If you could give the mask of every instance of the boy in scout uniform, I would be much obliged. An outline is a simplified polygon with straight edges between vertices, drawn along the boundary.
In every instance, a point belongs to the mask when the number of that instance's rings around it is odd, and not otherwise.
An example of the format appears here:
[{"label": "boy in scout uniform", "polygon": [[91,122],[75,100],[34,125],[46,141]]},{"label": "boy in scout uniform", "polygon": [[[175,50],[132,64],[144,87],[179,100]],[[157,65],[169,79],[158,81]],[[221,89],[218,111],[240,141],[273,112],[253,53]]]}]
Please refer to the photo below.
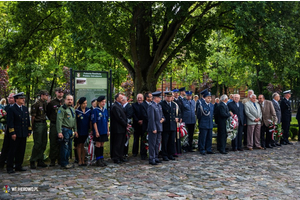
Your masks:
[{"label": "boy in scout uniform", "polygon": [[75,167],[71,164],[69,164],[69,158],[72,147],[73,132],[74,130],[75,136],[76,137],[78,137],[76,123],[75,109],[72,107],[73,103],[73,96],[71,95],[67,95],[65,100],[65,104],[59,108],[57,115],[56,128],[57,128],[58,136],[60,139],[60,164],[62,168],[69,169]]},{"label": "boy in scout uniform", "polygon": [[35,162],[37,162],[37,166],[40,167],[47,167],[43,160],[44,160],[44,151],[46,150],[47,142],[47,133],[46,112],[47,102],[48,96],[48,92],[45,90],[41,90],[40,93],[40,99],[32,105],[31,110],[31,117],[32,115],[31,121],[33,129],[33,133],[34,145],[32,151],[30,162],[30,165],[31,169],[36,169]]},{"label": "boy in scout uniform", "polygon": [[[32,128],[31,129],[30,122],[28,108],[24,106],[25,102],[25,97],[23,91],[13,96],[16,102],[15,104],[8,109],[7,116],[7,127],[9,131],[10,138],[9,149],[7,160],[7,171],[9,174],[18,171],[27,171],[22,166],[23,161],[26,147],[26,138],[30,136]],[[15,171],[13,169],[13,165],[15,161]]]},{"label": "boy in scout uniform", "polygon": [[63,97],[64,93],[62,88],[60,87],[59,87],[55,89],[55,92],[56,98],[49,102],[47,106],[47,116],[50,121],[50,131],[49,135],[50,145],[50,150],[49,157],[51,161],[50,166],[49,164],[50,167],[55,166],[55,161],[57,160],[59,164],[59,149],[60,149],[58,140],[57,135],[58,135],[56,127],[56,122],[58,109],[63,105]]}]

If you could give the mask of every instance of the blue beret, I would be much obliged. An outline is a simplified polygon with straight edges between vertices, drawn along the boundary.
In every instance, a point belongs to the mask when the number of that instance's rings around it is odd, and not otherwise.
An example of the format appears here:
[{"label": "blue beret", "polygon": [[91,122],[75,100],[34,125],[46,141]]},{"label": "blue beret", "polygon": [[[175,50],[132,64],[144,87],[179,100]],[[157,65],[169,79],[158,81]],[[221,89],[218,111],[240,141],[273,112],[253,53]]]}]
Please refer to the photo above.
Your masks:
[{"label": "blue beret", "polygon": [[191,91],[186,91],[186,93],[185,91],[186,95],[191,96],[193,92]]}]

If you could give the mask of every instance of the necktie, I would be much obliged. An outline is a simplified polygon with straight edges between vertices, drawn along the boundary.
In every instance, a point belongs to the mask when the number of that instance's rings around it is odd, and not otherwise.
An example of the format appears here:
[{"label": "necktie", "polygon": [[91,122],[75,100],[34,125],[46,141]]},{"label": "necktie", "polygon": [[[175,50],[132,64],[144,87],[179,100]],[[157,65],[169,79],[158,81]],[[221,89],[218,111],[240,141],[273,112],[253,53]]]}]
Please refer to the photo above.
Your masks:
[{"label": "necktie", "polygon": [[171,102],[169,102],[169,106],[171,107]]},{"label": "necktie", "polygon": [[257,111],[257,107],[255,103],[253,103],[253,104]]},{"label": "necktie", "polygon": [[236,104],[239,109],[239,104],[237,102]]},{"label": "necktie", "polygon": [[71,112],[73,118],[74,118],[74,114],[71,108],[69,108]]}]

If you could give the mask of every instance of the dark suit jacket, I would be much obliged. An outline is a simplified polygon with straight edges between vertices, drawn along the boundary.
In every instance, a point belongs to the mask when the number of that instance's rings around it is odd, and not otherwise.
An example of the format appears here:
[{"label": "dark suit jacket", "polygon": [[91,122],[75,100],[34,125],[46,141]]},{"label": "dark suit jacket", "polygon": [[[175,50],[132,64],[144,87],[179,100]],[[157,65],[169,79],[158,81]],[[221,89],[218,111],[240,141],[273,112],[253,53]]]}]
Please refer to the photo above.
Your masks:
[{"label": "dark suit jacket", "polygon": [[148,104],[145,100],[141,105],[142,119],[143,119],[142,130],[145,132],[147,132],[148,126],[148,113],[147,115],[149,105]]},{"label": "dark suit jacket", "polygon": [[127,118],[123,108],[119,103],[115,102],[112,106],[111,111],[111,124],[110,128],[112,133],[126,133],[127,123]]},{"label": "dark suit jacket", "polygon": [[284,122],[291,122],[291,106],[290,101],[287,101],[284,97],[280,104],[281,112],[281,121]]},{"label": "dark suit jacket", "polygon": [[226,120],[231,116],[229,112],[228,106],[226,105],[222,102],[220,102],[217,107],[216,117],[218,122],[218,133],[226,133]]},{"label": "dark suit jacket", "polygon": [[29,115],[28,108],[24,106],[22,106],[22,110],[19,108],[17,104],[15,104],[7,110],[7,125],[9,132],[10,135],[12,135],[16,134],[17,137],[27,137],[29,132],[30,134],[32,129],[33,128],[31,128]]},{"label": "dark suit jacket", "polygon": [[158,132],[162,132],[163,130],[162,122],[161,124],[160,121],[163,117],[164,119],[162,108],[160,104],[158,103],[157,105],[155,102],[151,102],[153,103],[148,107],[148,113],[147,111],[148,117],[148,132],[152,132],[156,130]]},{"label": "dark suit jacket", "polygon": [[229,111],[231,111],[234,115],[235,113],[238,117],[239,122],[239,126],[242,126],[247,123],[246,120],[245,114],[244,111],[244,106],[241,102],[237,103],[239,104],[239,106],[238,108],[236,104],[233,100],[233,102],[228,103],[228,106],[227,104]]},{"label": "dark suit jacket", "polygon": [[[275,100],[272,100],[273,105],[276,113],[277,119],[278,120],[277,123],[280,124],[281,122],[281,111],[279,103],[280,102],[276,103]],[[299,109],[298,110],[299,112]]]},{"label": "dark suit jacket", "polygon": [[143,126],[138,123],[139,120],[143,120],[142,107],[142,103],[140,104],[138,104],[138,102],[132,104],[133,113],[132,118],[133,116],[133,127],[140,127]]},{"label": "dark suit jacket", "polygon": [[162,108],[163,114],[165,118],[165,121],[163,123],[163,131],[176,131],[177,129],[177,124],[175,120],[175,118],[179,118],[180,121],[180,110],[179,108],[178,110],[178,114],[179,116],[176,116],[176,107],[175,103],[171,102],[171,108],[166,101],[161,101],[160,104]]},{"label": "dark suit jacket", "polygon": [[127,105],[124,107],[123,108],[127,118],[129,121],[131,123],[133,115],[133,108],[132,107],[128,102]]}]

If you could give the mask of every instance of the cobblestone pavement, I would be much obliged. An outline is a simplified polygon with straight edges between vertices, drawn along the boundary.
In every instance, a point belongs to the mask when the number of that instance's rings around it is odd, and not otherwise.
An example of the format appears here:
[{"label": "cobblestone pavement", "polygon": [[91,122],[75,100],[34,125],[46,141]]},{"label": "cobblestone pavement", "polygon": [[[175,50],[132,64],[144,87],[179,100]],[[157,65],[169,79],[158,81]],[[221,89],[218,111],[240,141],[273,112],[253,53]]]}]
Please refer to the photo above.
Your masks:
[{"label": "cobblestone pavement", "polygon": [[129,162],[118,165],[108,161],[108,166],[104,168],[94,167],[78,167],[68,170],[63,170],[58,167],[33,170],[29,170],[25,172],[17,172],[11,175],[7,174],[6,171],[1,171],[0,178],[2,186],[7,185],[11,188],[16,187],[38,187],[38,191],[30,192],[22,192],[10,191],[9,193],[1,192],[0,199],[120,199],[300,199],[300,160],[299,155],[300,143],[294,141],[294,145],[288,145],[271,149],[237,152],[230,152],[226,155],[218,154],[201,156],[198,152],[182,154],[176,161],[164,162],[156,166],[150,166],[147,161],[142,161],[138,158],[130,158]]}]

